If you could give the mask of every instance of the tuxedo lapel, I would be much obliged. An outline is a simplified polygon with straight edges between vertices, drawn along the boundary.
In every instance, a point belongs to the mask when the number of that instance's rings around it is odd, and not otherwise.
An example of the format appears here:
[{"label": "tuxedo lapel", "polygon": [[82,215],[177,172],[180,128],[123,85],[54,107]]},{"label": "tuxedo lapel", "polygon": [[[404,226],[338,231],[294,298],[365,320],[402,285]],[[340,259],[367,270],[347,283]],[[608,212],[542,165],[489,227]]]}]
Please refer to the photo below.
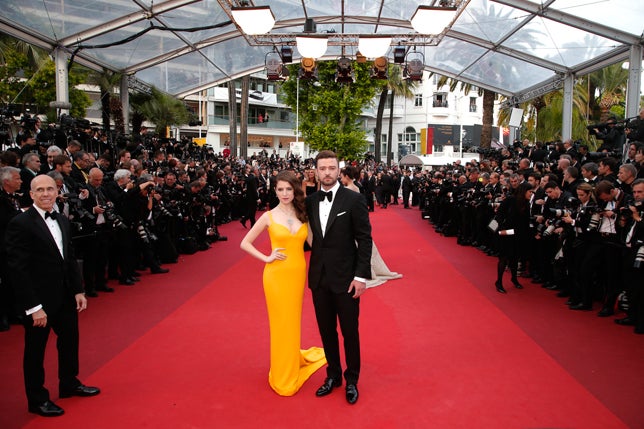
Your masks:
[{"label": "tuxedo lapel", "polygon": [[[325,230],[325,236],[327,234],[341,209],[344,205],[344,194],[347,190],[341,186],[338,190],[332,204]],[[347,192],[353,192],[352,190]]]},{"label": "tuxedo lapel", "polygon": [[[60,252],[56,243],[46,223],[37,211],[33,207],[28,210],[28,212],[37,228],[41,231],[41,235],[51,248],[56,254],[60,256]],[[65,243],[65,234],[63,231],[63,243]],[[61,231],[65,229],[61,225]],[[63,246],[64,252],[66,247],[64,244]],[[59,225],[62,224],[58,221]],[[59,216],[63,216],[60,213]]]},{"label": "tuxedo lapel", "polygon": [[310,214],[309,223],[314,234],[322,238],[323,237],[319,212],[319,206],[320,202],[319,197],[319,190],[311,195],[311,207],[312,209]]}]

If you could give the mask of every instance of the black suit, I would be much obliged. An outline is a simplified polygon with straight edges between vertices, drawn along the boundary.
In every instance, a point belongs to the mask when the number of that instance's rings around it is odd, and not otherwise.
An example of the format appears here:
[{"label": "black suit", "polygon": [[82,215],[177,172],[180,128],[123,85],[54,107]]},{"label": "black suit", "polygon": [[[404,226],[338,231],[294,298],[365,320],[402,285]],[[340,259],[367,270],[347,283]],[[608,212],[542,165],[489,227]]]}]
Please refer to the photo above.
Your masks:
[{"label": "black suit", "polygon": [[407,175],[405,175],[402,180],[402,190],[403,204],[405,208],[409,207],[409,197],[412,190],[412,183],[410,177]]},{"label": "black suit", "polygon": [[328,364],[327,376],[339,382],[342,376],[337,329],[337,320],[339,319],[344,341],[347,368],[344,374],[348,384],[357,384],[360,370],[360,352],[358,327],[359,305],[359,298],[353,298],[353,293],[347,292],[354,277],[371,279],[371,268],[370,261],[372,248],[371,229],[367,207],[363,195],[340,186],[334,196],[324,236],[322,231],[319,213],[320,202],[319,191],[307,198],[307,210],[312,236],[312,246],[308,277],[308,284],[312,291],[317,320]]},{"label": "black suit", "polygon": [[32,317],[25,318],[24,374],[27,398],[30,404],[40,404],[49,400],[49,394],[44,385],[45,376],[43,362],[48,336],[52,327],[57,336],[57,342],[59,365],[59,386],[61,390],[69,391],[80,385],[78,374],[78,320],[75,295],[83,292],[80,273],[72,245],[69,221],[63,216],[59,214],[57,221],[62,234],[63,252],[62,256],[46,223],[33,206],[11,220],[6,230],[6,244],[8,255],[8,265],[11,272],[18,307],[23,313],[41,304],[47,315],[47,327],[34,327]]}]

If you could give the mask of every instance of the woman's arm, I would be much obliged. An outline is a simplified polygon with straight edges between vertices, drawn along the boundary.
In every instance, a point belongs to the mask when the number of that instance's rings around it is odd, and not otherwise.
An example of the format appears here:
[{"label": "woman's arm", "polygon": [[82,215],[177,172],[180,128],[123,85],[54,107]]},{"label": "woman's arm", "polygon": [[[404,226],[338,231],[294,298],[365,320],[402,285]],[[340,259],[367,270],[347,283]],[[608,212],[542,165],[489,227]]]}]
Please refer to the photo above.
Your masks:
[{"label": "woman's arm", "polygon": [[261,261],[269,264],[275,260],[284,260],[287,256],[278,252],[285,249],[279,248],[273,249],[271,253],[267,256],[257,249],[253,244],[262,231],[266,229],[269,225],[268,212],[265,212],[256,222],[255,224],[248,232],[242,240],[240,244],[240,248]]}]

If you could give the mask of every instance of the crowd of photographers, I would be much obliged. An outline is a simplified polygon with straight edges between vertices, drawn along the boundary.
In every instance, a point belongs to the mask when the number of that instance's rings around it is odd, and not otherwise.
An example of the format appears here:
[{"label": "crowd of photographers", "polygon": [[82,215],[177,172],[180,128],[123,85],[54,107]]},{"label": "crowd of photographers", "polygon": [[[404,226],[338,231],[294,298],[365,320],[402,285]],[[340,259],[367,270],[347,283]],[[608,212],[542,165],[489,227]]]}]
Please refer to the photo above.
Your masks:
[{"label": "crowd of photographers", "polygon": [[[30,182],[38,174],[48,174],[57,182],[59,193],[55,209],[69,218],[73,231],[73,239],[77,256],[81,262],[86,296],[97,297],[100,292],[115,292],[107,281],[112,279],[122,285],[131,286],[140,280],[142,270],[148,270],[155,275],[170,271],[162,265],[176,263],[180,254],[190,254],[210,248],[213,243],[227,239],[219,233],[219,225],[235,220],[254,223],[255,211],[276,203],[276,196],[271,190],[275,175],[280,169],[299,167],[301,161],[294,157],[284,158],[266,151],[248,160],[226,158],[213,152],[212,148],[196,145],[185,139],[179,141],[142,137],[134,143],[110,145],[100,133],[92,131],[78,133],[68,142],[64,139],[57,141],[38,138],[37,123],[34,130],[23,130],[17,136],[14,144],[0,152],[0,239],[10,220],[23,209],[31,206]],[[7,330],[18,316],[11,307],[12,298],[7,271],[3,238],[0,247],[0,330]]]},{"label": "crowd of photographers", "polygon": [[502,283],[502,274],[508,267],[515,287],[522,288],[519,277],[528,278],[568,299],[566,303],[571,310],[590,311],[597,302],[601,304],[598,316],[605,317],[615,314],[618,304],[626,311],[626,317],[615,319],[616,324],[635,326],[635,333],[644,334],[644,295],[642,291],[644,259],[644,144],[629,140],[625,157],[620,153],[618,147],[606,147],[601,152],[589,153],[587,149],[569,140],[551,145],[516,142],[513,147],[484,152],[481,162],[475,161],[443,167],[431,172],[417,172],[413,186],[424,218],[429,219],[438,233],[456,238],[458,244],[475,247],[489,255],[499,257],[496,287],[500,293],[507,293]]}]

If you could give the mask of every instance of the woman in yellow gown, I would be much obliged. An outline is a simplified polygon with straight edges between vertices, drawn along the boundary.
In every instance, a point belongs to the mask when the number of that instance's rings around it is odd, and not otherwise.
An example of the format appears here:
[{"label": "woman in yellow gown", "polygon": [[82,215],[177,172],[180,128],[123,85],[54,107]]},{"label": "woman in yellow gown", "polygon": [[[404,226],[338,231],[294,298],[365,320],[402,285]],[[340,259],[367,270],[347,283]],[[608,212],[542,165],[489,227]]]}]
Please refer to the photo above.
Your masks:
[{"label": "woman in yellow gown", "polygon": [[[307,350],[300,350],[302,306],[306,276],[306,263],[304,255],[304,245],[308,232],[304,195],[299,181],[292,171],[281,171],[276,178],[276,191],[279,203],[275,208],[264,213],[242,240],[240,247],[251,255],[266,263],[263,276],[264,291],[267,305],[270,329],[270,361],[269,384],[274,391],[283,396],[293,396],[311,375],[326,363],[323,348],[313,347]],[[267,256],[252,245],[264,229],[268,229],[272,252]]]}]

